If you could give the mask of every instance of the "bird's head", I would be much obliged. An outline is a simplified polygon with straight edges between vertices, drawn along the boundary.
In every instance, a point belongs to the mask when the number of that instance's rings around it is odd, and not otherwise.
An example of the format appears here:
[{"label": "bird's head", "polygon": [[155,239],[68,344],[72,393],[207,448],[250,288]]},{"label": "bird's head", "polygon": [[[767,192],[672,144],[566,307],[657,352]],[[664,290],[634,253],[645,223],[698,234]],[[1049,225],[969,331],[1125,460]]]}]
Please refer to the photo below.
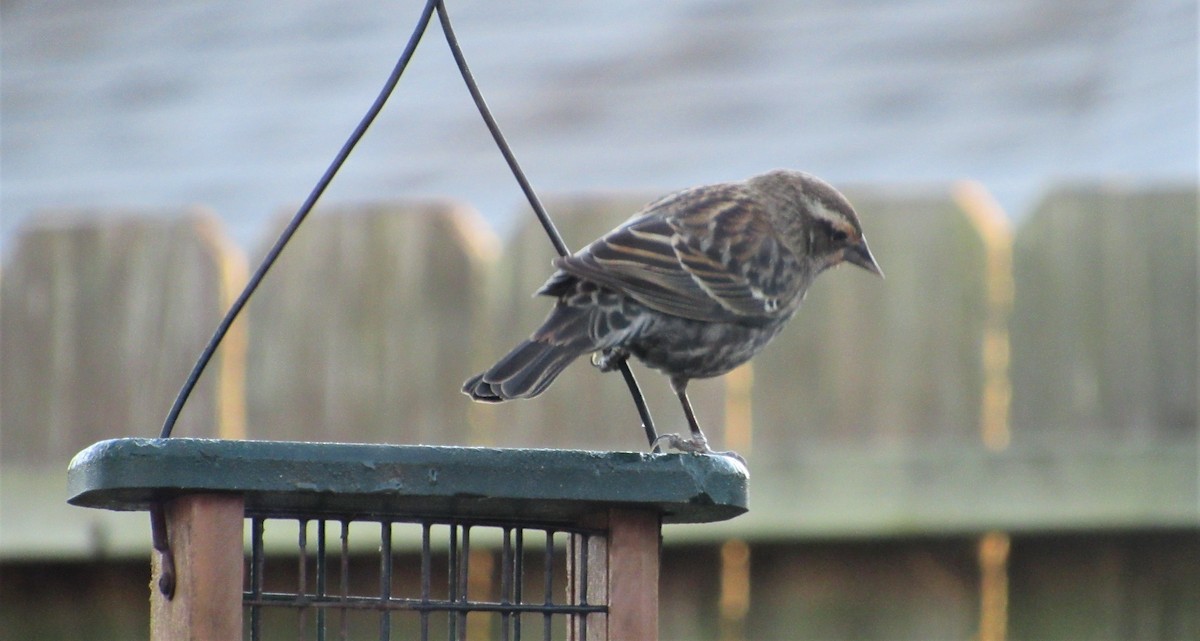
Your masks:
[{"label": "bird's head", "polygon": [[762,193],[769,194],[781,205],[777,210],[789,213],[776,221],[795,252],[812,260],[818,272],[847,261],[883,278],[883,273],[870,251],[857,214],[847,199],[832,186],[811,174],[789,170],[777,170],[753,178],[748,181]]}]

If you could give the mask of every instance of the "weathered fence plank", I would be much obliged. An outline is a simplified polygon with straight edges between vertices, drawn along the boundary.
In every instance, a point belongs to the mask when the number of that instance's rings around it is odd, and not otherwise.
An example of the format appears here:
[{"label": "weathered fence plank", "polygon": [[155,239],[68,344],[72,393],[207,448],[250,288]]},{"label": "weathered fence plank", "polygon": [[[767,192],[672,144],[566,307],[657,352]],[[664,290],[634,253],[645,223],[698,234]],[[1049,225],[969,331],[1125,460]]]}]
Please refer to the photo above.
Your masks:
[{"label": "weathered fence plank", "polygon": [[752,551],[752,591],[745,638],[767,641],[788,641],[846,639],[889,641],[897,639],[971,639],[977,628],[977,578],[972,546],[968,542],[939,540],[922,542],[877,542],[872,545],[827,543],[800,547],[783,545],[757,546]]},{"label": "weathered fence plank", "polygon": [[1197,290],[1198,202],[1195,188],[1140,189],[1113,185],[1083,185],[1053,190],[1020,229],[1015,246],[1015,297],[1012,324],[1013,438],[1024,442],[1117,441],[1133,442],[1176,441],[1197,442]]},{"label": "weathered fence plank", "polygon": [[[1125,452],[1121,458],[1092,471],[1110,476],[1111,491],[1100,493],[1046,475],[1038,479],[1073,507],[1089,501],[1151,531],[1163,525],[1164,504],[1180,506],[1179,522],[1195,524],[1200,513],[1197,449],[1197,251],[1200,216],[1196,188],[1099,184],[1058,187],[1048,195],[1019,230],[1015,245],[1015,295],[1012,325],[1013,445],[1061,460],[1063,450]],[[1015,638],[1062,639],[1182,639],[1200,636],[1200,618],[1194,605],[1200,598],[1200,568],[1196,564],[1198,541],[1194,530],[1014,542],[1012,572],[1011,629]],[[1170,490],[1147,488],[1147,481],[1169,480]]]},{"label": "weathered fence plank", "polygon": [[[83,216],[66,213],[44,216],[43,223],[22,233],[0,279],[0,417],[5,437],[0,459],[7,463],[64,465],[77,451],[98,440],[120,436],[156,436],[175,395],[230,300],[232,291],[245,280],[245,259],[227,243],[214,215],[194,210],[185,214]],[[240,437],[243,422],[240,381],[244,332],[240,324],[203,378],[178,422],[177,435]]]},{"label": "weathered fence plank", "polygon": [[978,444],[984,377],[982,342],[990,313],[987,287],[988,251],[979,229],[950,190],[906,191],[847,190],[861,218],[872,248],[888,278],[881,280],[856,268],[844,266],[819,278],[789,327],[754,361],[753,408],[755,454],[792,466],[800,455],[827,447],[917,447],[936,443],[953,445]]},{"label": "weathered fence plank", "polygon": [[[638,416],[619,372],[601,373],[584,358],[571,365],[547,391],[535,399],[513,401],[497,405],[477,405],[472,412],[477,420],[492,426],[497,445],[639,450],[647,446]],[[553,305],[551,298],[531,296],[553,272],[551,262],[556,254],[531,212],[523,212],[524,220],[509,244],[499,265],[490,310],[494,332],[475,357],[473,373],[492,364],[542,323]],[[550,199],[546,204],[571,251],[577,250],[614,227],[652,200],[651,196],[612,196]],[[686,422],[665,377],[636,363],[633,367],[661,432],[687,432]],[[715,447],[723,448],[724,383],[720,380],[695,381],[689,389],[698,417]]]},{"label": "weathered fence plank", "polygon": [[1195,531],[1171,532],[1142,531],[1108,535],[1078,535],[1016,539],[1010,570],[1010,638],[1053,641],[1150,639],[1168,641],[1200,638],[1200,569],[1195,561],[1200,557],[1200,540]]},{"label": "weathered fence plank", "polygon": [[719,581],[720,561],[718,547],[711,545],[665,545],[662,550],[660,595],[660,638],[664,641],[683,641],[717,639],[737,639],[739,636],[721,636],[721,612],[718,604],[721,596]]},{"label": "weathered fence plank", "polygon": [[480,346],[479,328],[491,319],[484,318],[487,274],[498,247],[493,234],[468,207],[445,203],[351,207],[321,212],[306,222],[246,310],[252,330],[247,369],[248,418],[253,438],[437,444],[479,444],[482,437],[470,426],[469,401],[458,392]]}]

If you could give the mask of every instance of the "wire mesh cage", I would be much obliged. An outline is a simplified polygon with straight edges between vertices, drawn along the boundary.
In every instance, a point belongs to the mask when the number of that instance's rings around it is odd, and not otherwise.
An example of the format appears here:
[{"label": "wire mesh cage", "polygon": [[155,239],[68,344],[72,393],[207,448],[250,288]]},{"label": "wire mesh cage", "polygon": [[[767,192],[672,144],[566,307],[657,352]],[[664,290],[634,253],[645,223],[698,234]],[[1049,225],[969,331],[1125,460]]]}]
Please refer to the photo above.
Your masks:
[{"label": "wire mesh cage", "polygon": [[[243,596],[246,638],[256,641],[272,639],[338,639],[503,640],[588,638],[588,626],[608,612],[605,603],[592,603],[588,591],[589,550],[604,539],[605,531],[561,525],[454,519],[402,519],[380,516],[347,515],[314,519],[301,515],[285,516],[249,513],[250,552]],[[268,528],[277,539],[292,538],[291,553],[267,553]]]}]

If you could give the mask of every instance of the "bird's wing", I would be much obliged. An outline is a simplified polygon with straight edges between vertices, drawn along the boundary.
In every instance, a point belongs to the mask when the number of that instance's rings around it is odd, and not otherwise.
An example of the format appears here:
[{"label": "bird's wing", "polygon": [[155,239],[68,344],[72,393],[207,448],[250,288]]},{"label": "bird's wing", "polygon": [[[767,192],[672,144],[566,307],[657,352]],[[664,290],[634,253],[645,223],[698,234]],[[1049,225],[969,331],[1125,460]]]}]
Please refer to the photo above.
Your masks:
[{"label": "bird's wing", "polygon": [[730,321],[772,318],[787,312],[788,304],[801,288],[800,260],[781,243],[761,203],[735,192],[724,191],[713,195],[688,191],[650,205],[645,211],[577,253],[557,260],[554,265],[570,275],[594,281],[624,293],[650,308],[673,315],[708,321]]}]

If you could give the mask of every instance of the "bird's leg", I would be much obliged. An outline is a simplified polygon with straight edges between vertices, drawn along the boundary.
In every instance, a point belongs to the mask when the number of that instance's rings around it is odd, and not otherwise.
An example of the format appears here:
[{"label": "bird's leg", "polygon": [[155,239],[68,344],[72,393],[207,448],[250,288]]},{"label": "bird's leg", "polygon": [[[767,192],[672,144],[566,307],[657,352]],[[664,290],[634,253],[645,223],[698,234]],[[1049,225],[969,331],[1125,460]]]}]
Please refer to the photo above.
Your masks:
[{"label": "bird's leg", "polygon": [[692,441],[700,444],[703,449],[707,450],[707,440],[702,431],[695,416],[692,406],[686,392],[686,388],[688,383],[687,379],[671,378],[672,387],[680,401],[692,435]]},{"label": "bird's leg", "polygon": [[666,441],[667,446],[673,449],[685,452],[704,454],[714,454],[734,458],[745,466],[747,461],[734,451],[714,451],[709,448],[707,440],[699,425],[689,399],[686,393],[688,379],[680,377],[671,377],[671,385],[680,401],[692,435],[690,439],[685,439],[677,434],[667,434],[660,436],[654,441],[655,446],[660,441]]},{"label": "bird's leg", "polygon": [[686,439],[678,434],[665,434],[656,438],[655,445],[660,441],[666,441],[667,446],[680,451],[696,453],[707,453],[711,452],[706,439],[699,425],[686,393],[688,379],[680,377],[671,377],[671,386],[680,401],[692,435],[691,438]]}]

